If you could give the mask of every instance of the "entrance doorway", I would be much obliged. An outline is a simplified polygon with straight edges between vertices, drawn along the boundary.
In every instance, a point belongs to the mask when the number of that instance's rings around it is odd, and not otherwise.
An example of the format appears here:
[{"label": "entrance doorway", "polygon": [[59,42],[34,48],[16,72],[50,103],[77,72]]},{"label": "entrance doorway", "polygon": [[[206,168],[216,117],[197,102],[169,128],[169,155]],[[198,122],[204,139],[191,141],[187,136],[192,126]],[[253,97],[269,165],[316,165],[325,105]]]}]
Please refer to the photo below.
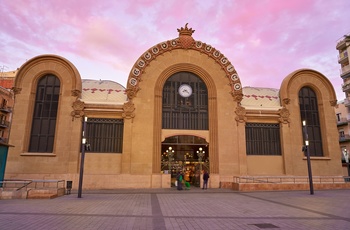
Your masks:
[{"label": "entrance doorway", "polygon": [[208,144],[205,139],[197,136],[187,135],[179,135],[166,138],[162,143],[161,152],[161,171],[167,174],[171,174],[171,182],[173,186],[175,182],[178,172],[182,172],[185,181],[190,183],[191,185],[199,187],[200,185],[200,171],[205,170],[209,172],[209,166],[210,164],[209,159]]},{"label": "entrance doorway", "polygon": [[[0,181],[2,181],[4,180],[5,170],[6,165],[7,161],[8,150],[9,146],[5,144],[0,144]],[[2,185],[4,184],[0,183],[0,187],[4,186]]]}]

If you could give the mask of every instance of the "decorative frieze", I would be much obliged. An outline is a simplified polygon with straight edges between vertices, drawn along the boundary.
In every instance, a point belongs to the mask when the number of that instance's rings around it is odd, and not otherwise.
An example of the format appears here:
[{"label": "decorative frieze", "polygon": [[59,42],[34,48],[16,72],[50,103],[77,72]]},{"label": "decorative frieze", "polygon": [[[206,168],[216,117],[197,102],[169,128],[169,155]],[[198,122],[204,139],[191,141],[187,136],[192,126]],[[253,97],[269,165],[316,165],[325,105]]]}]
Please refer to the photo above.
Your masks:
[{"label": "decorative frieze", "polygon": [[75,90],[71,90],[71,96],[76,97],[77,97],[77,98],[81,96],[81,91],[80,90],[74,89]]},{"label": "decorative frieze", "polygon": [[204,54],[213,59],[220,65],[221,65],[221,69],[225,72],[231,86],[232,93],[231,94],[234,98],[235,101],[242,101],[242,86],[238,75],[234,67],[231,63],[221,52],[210,45],[199,41],[195,41],[192,35],[195,31],[191,28],[188,28],[186,23],[185,27],[181,27],[180,29],[177,29],[179,33],[179,37],[172,40],[165,41],[158,44],[152,47],[143,54],[141,56],[132,68],[131,72],[130,72],[127,84],[127,94],[129,99],[132,99],[137,94],[139,82],[140,82],[145,69],[150,63],[153,60],[164,53],[170,51],[174,49],[189,49],[196,50]]},{"label": "decorative frieze", "polygon": [[134,114],[135,109],[134,102],[133,104],[132,100],[127,101],[129,102],[124,103],[123,108],[123,112],[122,114],[123,118],[130,119],[131,119],[135,117],[135,112]]},{"label": "decorative frieze", "polygon": [[284,107],[283,108],[279,110],[279,114],[280,118],[279,119],[280,123],[286,124],[290,123],[290,114],[289,110]]},{"label": "decorative frieze", "polygon": [[11,89],[15,95],[18,94],[20,94],[22,89],[22,88],[15,87],[11,87],[13,88]]},{"label": "decorative frieze", "polygon": [[238,123],[245,123],[247,119],[246,118],[246,109],[240,105],[239,104],[236,108],[236,112],[235,110],[236,115],[235,119],[237,122]]},{"label": "decorative frieze", "polygon": [[71,112],[72,120],[74,120],[74,118],[80,118],[84,116],[84,113],[85,103],[79,100],[75,100],[77,101],[73,102],[72,109],[73,107],[73,111]]}]

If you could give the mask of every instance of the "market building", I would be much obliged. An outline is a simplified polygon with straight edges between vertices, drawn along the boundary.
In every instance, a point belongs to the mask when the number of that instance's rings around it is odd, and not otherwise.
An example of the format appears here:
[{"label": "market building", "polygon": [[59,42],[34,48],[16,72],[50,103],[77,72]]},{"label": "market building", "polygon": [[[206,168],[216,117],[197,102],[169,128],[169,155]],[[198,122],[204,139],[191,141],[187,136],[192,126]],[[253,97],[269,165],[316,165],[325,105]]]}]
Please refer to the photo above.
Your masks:
[{"label": "market building", "polygon": [[[337,103],[334,88],[325,75],[310,69],[300,69],[286,76],[279,89],[242,86],[239,73],[225,55],[210,45],[192,38],[194,30],[186,26],[178,29],[179,37],[155,45],[141,54],[132,67],[125,87],[113,81],[95,80],[83,80],[75,66],[66,58],[55,55],[41,55],[28,60],[17,71],[14,84],[15,102],[10,140],[13,147],[9,151],[5,175],[6,179],[61,179],[73,182],[74,189],[78,186],[81,152],[85,152],[84,169],[84,189],[140,188],[169,188],[176,173],[182,169],[186,179],[198,187],[200,170],[210,171],[209,188],[227,187],[238,178],[266,176],[277,177],[298,177],[307,176],[306,158],[302,149],[305,140],[302,123],[306,121],[310,152],[314,177],[342,178],[341,158],[334,107]],[[82,129],[86,140],[82,147]]]}]

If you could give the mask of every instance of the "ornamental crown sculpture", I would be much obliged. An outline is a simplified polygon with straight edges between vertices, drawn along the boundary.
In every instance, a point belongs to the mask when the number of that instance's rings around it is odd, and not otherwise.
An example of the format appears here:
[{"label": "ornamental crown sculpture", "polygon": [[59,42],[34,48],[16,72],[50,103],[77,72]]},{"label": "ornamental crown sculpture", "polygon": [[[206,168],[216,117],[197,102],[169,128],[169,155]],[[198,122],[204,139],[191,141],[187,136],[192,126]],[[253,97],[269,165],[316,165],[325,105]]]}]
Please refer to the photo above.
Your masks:
[{"label": "ornamental crown sculpture", "polygon": [[192,34],[196,31],[191,28],[189,28],[187,27],[188,23],[186,23],[185,26],[185,28],[181,27],[181,28],[176,30],[179,32],[179,36],[184,35],[192,36]]}]

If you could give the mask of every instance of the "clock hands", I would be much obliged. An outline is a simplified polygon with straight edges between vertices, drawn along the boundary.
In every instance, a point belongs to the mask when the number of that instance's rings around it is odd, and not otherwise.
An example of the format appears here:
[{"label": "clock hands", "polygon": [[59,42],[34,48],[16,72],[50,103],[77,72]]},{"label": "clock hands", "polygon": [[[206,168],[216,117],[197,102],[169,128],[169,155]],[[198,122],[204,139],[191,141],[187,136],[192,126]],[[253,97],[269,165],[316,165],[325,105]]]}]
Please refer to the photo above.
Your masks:
[{"label": "clock hands", "polygon": [[191,96],[192,92],[192,88],[188,85],[186,84],[184,84],[180,86],[178,90],[178,91],[180,95],[180,96],[184,97],[188,97]]}]

